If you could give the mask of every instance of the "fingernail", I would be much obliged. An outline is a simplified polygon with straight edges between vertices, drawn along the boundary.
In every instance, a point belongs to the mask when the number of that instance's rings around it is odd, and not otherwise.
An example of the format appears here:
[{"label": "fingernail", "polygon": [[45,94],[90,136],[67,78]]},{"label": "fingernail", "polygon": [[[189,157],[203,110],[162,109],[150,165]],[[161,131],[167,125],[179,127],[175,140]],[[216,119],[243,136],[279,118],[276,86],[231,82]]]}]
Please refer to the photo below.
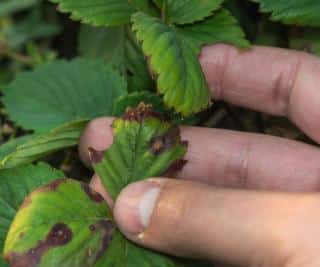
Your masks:
[{"label": "fingernail", "polygon": [[114,212],[115,218],[121,231],[127,234],[132,235],[138,235],[142,233],[149,226],[152,215],[154,209],[161,190],[160,184],[156,182],[152,181],[146,181],[142,182],[138,182],[130,185],[122,191],[117,200],[115,206]]}]

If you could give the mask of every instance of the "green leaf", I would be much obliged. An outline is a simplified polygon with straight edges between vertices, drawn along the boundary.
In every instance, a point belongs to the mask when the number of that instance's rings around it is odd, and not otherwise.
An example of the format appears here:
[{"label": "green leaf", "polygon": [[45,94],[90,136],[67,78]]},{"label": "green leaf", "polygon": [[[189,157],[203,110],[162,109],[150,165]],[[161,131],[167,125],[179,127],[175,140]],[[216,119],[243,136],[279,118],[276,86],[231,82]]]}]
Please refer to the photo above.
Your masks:
[{"label": "green leaf", "polygon": [[164,95],[164,101],[169,108],[175,108],[176,111],[181,113],[185,116],[197,112],[208,107],[210,102],[210,95],[207,83],[198,60],[198,47],[192,42],[188,42],[180,35],[178,35],[175,27],[164,24],[160,19],[152,17],[140,12],[132,16],[133,25],[133,29],[136,33],[137,39],[142,42],[142,46],[144,53],[149,59],[149,65],[154,77],[157,77],[157,84],[158,92]]},{"label": "green leaf", "polygon": [[128,26],[108,27],[101,27],[99,28],[88,25],[82,25],[79,37],[79,52],[83,57],[92,58],[104,59],[107,63],[111,64],[117,68],[127,80],[128,86],[128,91],[136,91],[151,90],[154,85],[152,80],[149,74],[146,61],[140,47]]},{"label": "green leaf", "polygon": [[183,35],[187,39],[188,39],[200,48],[201,46],[209,44],[223,43],[227,43],[235,45],[239,47],[246,48],[250,47],[250,43],[246,40],[245,35],[243,31],[239,25],[236,19],[232,16],[228,10],[222,9],[213,16],[201,22],[190,25],[184,27],[178,28],[179,33]]},{"label": "green leaf", "polygon": [[131,109],[129,108],[125,114],[120,118],[115,120],[112,125],[114,133],[113,143],[110,148],[103,153],[99,151],[92,150],[90,154],[95,171],[98,173],[111,196],[115,199],[121,190],[127,185],[133,182],[151,177],[174,173],[182,168],[185,163],[183,159],[187,149],[187,144],[181,141],[179,129],[178,127],[165,120],[149,106],[142,103],[137,108]]},{"label": "green leaf", "polygon": [[26,136],[15,138],[5,143],[0,146],[0,160],[1,160],[16,150],[17,147],[25,143],[32,138],[34,138],[34,135],[28,135]]},{"label": "green leaf", "polygon": [[[11,223],[16,213],[24,199],[29,193],[38,187],[65,175],[59,170],[54,169],[48,165],[43,163],[39,163],[38,165],[29,165],[20,167],[8,170],[0,170],[0,254],[1,256],[5,239]],[[0,261],[0,267],[1,265],[1,259]]]},{"label": "green leaf", "polygon": [[277,21],[281,21],[287,24],[293,24],[305,26],[320,26],[320,12],[319,14],[320,6],[320,1],[310,0],[288,0],[284,1],[274,0],[251,0],[255,2],[260,3],[260,8],[262,12],[271,12],[271,19]]},{"label": "green leaf", "polygon": [[80,20],[84,23],[91,24],[95,26],[115,26],[125,24],[130,21],[130,17],[136,10],[140,10],[144,12],[148,12],[154,15],[155,11],[150,4],[148,0],[134,0],[130,1],[126,0],[90,0],[92,1],[84,0],[51,0],[51,2],[59,4],[59,10],[63,12],[71,12],[71,17],[76,20]]},{"label": "green leaf", "polygon": [[215,10],[219,9],[223,1],[224,0],[165,0],[165,8],[163,16],[165,16],[165,20],[169,23],[183,24],[190,23],[201,20],[211,15]]},{"label": "green leaf", "polygon": [[4,169],[11,168],[24,164],[30,163],[50,154],[65,148],[71,147],[77,145],[80,136],[88,121],[77,121],[63,125],[47,133],[39,135],[36,135],[29,139],[24,143],[18,146],[9,154],[1,160],[0,165],[0,169]]},{"label": "green leaf", "polygon": [[70,62],[64,61],[58,61],[48,64],[42,65],[32,72],[26,72],[18,75],[15,81],[11,83],[5,91],[5,95],[3,101],[11,119],[19,125],[27,129],[32,129],[38,132],[45,132],[58,126],[75,120],[90,119],[100,116],[111,114],[113,106],[113,101],[126,92],[126,85],[124,79],[114,70],[109,66],[104,64],[100,61],[89,61],[81,59],[77,59]]},{"label": "green leaf", "polygon": [[31,193],[25,200],[18,212],[10,228],[5,244],[4,253],[5,257],[12,266],[39,267],[88,267],[93,266],[103,255],[108,247],[114,234],[114,226],[111,221],[112,217],[110,210],[101,196],[91,190],[87,184],[81,183],[74,180],[63,179],[54,181],[47,185],[40,187]]},{"label": "green leaf", "polygon": [[38,3],[38,0],[1,0],[0,7],[0,16],[6,16],[18,11],[20,11],[28,8]]}]

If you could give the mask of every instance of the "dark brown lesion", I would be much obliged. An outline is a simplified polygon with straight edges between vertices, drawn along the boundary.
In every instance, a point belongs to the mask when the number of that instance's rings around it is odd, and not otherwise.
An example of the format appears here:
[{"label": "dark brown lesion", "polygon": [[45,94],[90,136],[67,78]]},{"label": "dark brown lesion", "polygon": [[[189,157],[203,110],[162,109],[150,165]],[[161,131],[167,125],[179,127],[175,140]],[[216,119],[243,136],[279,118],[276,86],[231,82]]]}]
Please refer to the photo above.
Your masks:
[{"label": "dark brown lesion", "polygon": [[172,126],[167,132],[161,135],[154,137],[151,141],[149,147],[150,147],[150,151],[153,155],[157,156],[172,148],[174,146],[180,141],[180,129],[176,126]]},{"label": "dark brown lesion", "polygon": [[33,267],[38,266],[44,254],[48,251],[53,248],[67,245],[68,243],[72,241],[73,235],[72,231],[69,226],[63,223],[56,223],[51,229],[47,235],[45,240],[39,241],[37,245],[26,252],[25,254],[11,253],[5,256],[5,258],[9,263],[11,267]]},{"label": "dark brown lesion", "polygon": [[113,236],[115,228],[113,223],[109,220],[102,220],[97,223],[97,227],[102,228],[104,232],[102,240],[101,246],[96,255],[96,262],[102,257],[105,252],[109,247],[113,238]]},{"label": "dark brown lesion", "polygon": [[84,183],[81,183],[81,186],[83,190],[87,195],[89,198],[95,202],[100,203],[104,201],[104,198],[98,193],[92,189],[91,188],[88,184]]},{"label": "dark brown lesion", "polygon": [[171,177],[171,178],[176,176],[183,168],[187,163],[189,161],[182,159],[181,159],[173,162],[164,172],[164,173],[160,175],[166,177]]},{"label": "dark brown lesion", "polygon": [[124,120],[131,121],[143,122],[146,119],[152,117],[162,120],[162,121],[166,121],[167,119],[165,116],[155,111],[152,105],[150,104],[146,104],[143,102],[141,102],[136,108],[128,107],[125,113],[123,114],[121,118]]}]

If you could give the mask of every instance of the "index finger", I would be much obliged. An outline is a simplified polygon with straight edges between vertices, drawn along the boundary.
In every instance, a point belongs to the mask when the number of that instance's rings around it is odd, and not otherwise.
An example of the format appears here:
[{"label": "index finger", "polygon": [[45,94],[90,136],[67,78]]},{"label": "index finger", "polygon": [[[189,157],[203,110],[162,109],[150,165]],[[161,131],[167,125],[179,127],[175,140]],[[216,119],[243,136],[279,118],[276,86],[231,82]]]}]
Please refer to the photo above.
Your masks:
[{"label": "index finger", "polygon": [[264,47],[254,46],[252,49],[243,51],[228,45],[216,45],[209,47],[205,47],[200,56],[200,61],[213,96],[216,100],[222,100],[240,106],[275,115],[286,116],[289,118],[308,135],[320,143],[320,128],[318,124],[320,116],[320,59],[307,53],[277,48]]}]

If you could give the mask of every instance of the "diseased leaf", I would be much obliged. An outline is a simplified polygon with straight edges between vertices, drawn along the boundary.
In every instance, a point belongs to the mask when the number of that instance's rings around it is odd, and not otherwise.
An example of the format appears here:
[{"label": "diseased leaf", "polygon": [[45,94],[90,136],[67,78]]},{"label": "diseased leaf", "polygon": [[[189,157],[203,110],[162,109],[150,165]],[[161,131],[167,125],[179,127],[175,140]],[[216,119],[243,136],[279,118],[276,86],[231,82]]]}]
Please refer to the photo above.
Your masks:
[{"label": "diseased leaf", "polygon": [[142,102],[146,103],[144,104],[149,104],[153,106],[154,110],[160,113],[164,113],[165,112],[165,108],[163,104],[162,99],[158,96],[150,92],[142,91],[144,92],[136,92],[129,94],[121,96],[115,103],[113,111],[113,116],[119,117],[120,116],[125,113],[128,107],[135,107],[137,106]]},{"label": "diseased leaf", "polygon": [[262,12],[271,12],[271,19],[277,21],[281,21],[287,24],[292,24],[306,26],[320,26],[320,12],[319,14],[320,6],[320,1],[310,0],[288,0],[284,1],[274,0],[251,0],[255,2],[260,3],[260,8]]},{"label": "diseased leaf", "polygon": [[25,200],[17,214],[11,226],[5,243],[4,256],[10,262],[11,266],[24,267],[112,267],[116,266],[123,267],[184,267],[189,265],[179,260],[165,256],[137,246],[127,240],[115,227],[110,210],[101,196],[90,189],[88,185],[73,180],[61,179],[52,182],[33,191]]},{"label": "diseased leaf", "polygon": [[213,16],[203,21],[190,25],[183,27],[178,28],[179,33],[183,35],[187,39],[195,43],[200,49],[202,45],[221,43],[226,43],[235,45],[239,47],[246,48],[250,47],[250,43],[246,40],[245,35],[243,31],[239,25],[236,19],[226,9],[222,9]]},{"label": "diseased leaf", "polygon": [[224,0],[165,0],[165,8],[163,16],[165,17],[165,21],[169,23],[183,24],[190,23],[201,20],[211,15],[215,10],[219,9],[223,1]]},{"label": "diseased leaf", "polygon": [[0,165],[0,169],[4,169],[11,168],[24,164],[30,163],[49,154],[53,153],[59,150],[77,145],[80,136],[88,121],[77,121],[70,123],[64,125],[44,134],[36,135],[29,139],[24,143],[18,146],[9,154],[1,160]]},{"label": "diseased leaf", "polygon": [[[44,163],[40,163],[36,165],[28,165],[8,170],[0,170],[0,254],[2,257],[2,252],[5,239],[11,223],[16,213],[24,199],[29,193],[38,187],[56,179],[64,176],[63,172],[55,169]],[[0,260],[0,267],[1,263],[1,256]]]},{"label": "diseased leaf", "polygon": [[146,61],[139,45],[136,40],[134,35],[131,31],[128,26],[109,27],[99,28],[93,27],[89,25],[82,25],[79,37],[79,51],[81,55],[88,58],[103,59],[107,63],[111,64],[117,68],[127,80],[129,92],[136,91],[150,90],[153,88],[154,84],[149,74]]},{"label": "diseased leaf", "polygon": [[115,199],[121,190],[127,185],[133,182],[151,177],[167,174],[169,175],[181,169],[185,163],[183,159],[187,149],[187,143],[181,141],[179,129],[178,127],[163,119],[159,114],[154,112],[151,106],[141,103],[137,108],[131,109],[129,108],[125,114],[120,118],[115,120],[112,125],[114,133],[113,143],[109,149],[104,152],[91,150],[91,159],[94,165],[94,169],[98,173],[111,196]]},{"label": "diseased leaf", "polygon": [[40,187],[34,191],[25,199],[14,220],[10,228],[5,244],[4,253],[5,259],[9,262],[11,266],[38,267],[88,267],[93,266],[103,255],[109,246],[114,234],[114,226],[111,220],[112,218],[111,212],[103,198],[98,194],[91,190],[87,184],[81,183],[74,180],[63,179],[56,180],[47,185]]},{"label": "diseased leaf", "polygon": [[139,12],[134,14],[132,19],[133,23],[133,29],[136,33],[137,39],[142,42],[142,46],[144,53],[149,59],[149,65],[153,74],[157,79],[157,88],[159,93],[164,95],[164,101],[169,108],[175,108],[176,111],[181,113],[186,116],[199,111],[208,107],[210,102],[210,95],[207,83],[198,60],[198,48],[193,42],[189,42],[180,35],[178,35],[175,27],[167,25],[157,18],[151,17],[143,13]]},{"label": "diseased leaf", "polygon": [[143,102],[146,104],[152,105],[155,111],[164,115],[171,119],[175,123],[179,125],[195,125],[199,123],[199,119],[195,116],[187,117],[181,117],[181,115],[176,113],[172,110],[166,109],[161,97],[151,92],[144,91],[142,92],[136,92],[126,95],[121,96],[115,103],[113,113],[114,116],[121,116],[126,111],[128,107],[136,107],[139,103]]},{"label": "diseased leaf", "polygon": [[113,105],[113,101],[126,92],[126,84],[123,78],[114,70],[108,65],[103,64],[101,61],[89,61],[82,59],[77,59],[70,62],[64,61],[58,61],[50,64],[42,65],[32,72],[26,72],[18,75],[15,81],[11,83],[5,91],[5,95],[3,101],[11,119],[21,126],[27,129],[32,129],[38,132],[44,132],[71,121],[89,119],[104,115],[111,115]]},{"label": "diseased leaf", "polygon": [[50,0],[51,2],[59,4],[59,11],[71,13],[71,18],[76,20],[80,20],[84,23],[91,24],[95,26],[115,26],[125,24],[130,21],[130,17],[136,10],[140,10],[154,15],[155,11],[150,4],[148,0],[90,0],[92,1],[84,0]]}]

